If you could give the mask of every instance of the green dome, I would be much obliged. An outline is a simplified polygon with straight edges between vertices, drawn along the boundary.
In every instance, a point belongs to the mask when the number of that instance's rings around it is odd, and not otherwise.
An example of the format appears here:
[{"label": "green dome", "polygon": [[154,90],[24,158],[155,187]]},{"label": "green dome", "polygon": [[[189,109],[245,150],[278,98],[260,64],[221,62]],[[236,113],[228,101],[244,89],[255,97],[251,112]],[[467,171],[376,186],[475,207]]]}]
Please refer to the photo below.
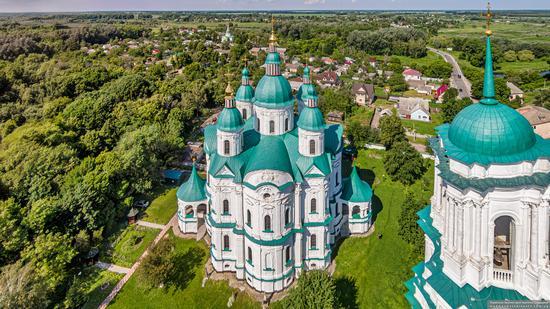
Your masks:
[{"label": "green dome", "polygon": [[309,97],[317,97],[317,94],[315,86],[312,84],[302,84],[299,89],[297,93],[297,98],[303,101],[304,101]]},{"label": "green dome", "polygon": [[298,127],[304,130],[311,131],[321,131],[325,129],[325,122],[322,113],[318,108],[314,107],[309,107],[305,106],[300,113],[299,118],[297,124]]},{"label": "green dome", "polygon": [[529,122],[519,113],[513,109],[501,103],[491,104],[477,103],[469,106],[462,110],[455,118],[451,124],[449,131],[449,140],[456,146],[467,152],[492,156],[513,154],[524,151],[532,147],[536,142],[535,134]]},{"label": "green dome", "polygon": [[265,60],[265,64],[280,64],[281,62],[280,56],[279,53],[275,52],[273,52],[268,54]]},{"label": "green dome", "polygon": [[264,75],[259,82],[255,91],[255,104],[262,107],[271,108],[280,108],[294,103],[294,99],[292,95],[292,90],[288,81],[282,76],[274,76]]},{"label": "green dome", "polygon": [[236,93],[235,99],[238,101],[245,102],[252,102],[254,98],[254,90],[252,86],[248,85],[241,85],[238,89]]},{"label": "green dome", "polygon": [[180,186],[177,191],[177,198],[182,201],[187,202],[193,202],[206,200],[205,188],[205,181],[198,174],[196,170],[195,165],[193,165],[192,171],[190,176],[187,181]]},{"label": "green dome", "polygon": [[248,77],[249,75],[249,71],[246,66],[242,71],[242,76],[244,77]]},{"label": "green dome", "polygon": [[252,154],[248,161],[248,163],[245,174],[255,171],[262,170],[272,170],[285,172],[293,175],[292,166],[286,146],[282,138],[278,136],[262,136],[260,142],[255,146]]},{"label": "green dome", "polygon": [[351,174],[349,178],[344,179],[343,184],[343,188],[341,198],[346,201],[351,202],[359,203],[370,202],[372,198],[372,190],[369,184],[361,179],[359,175],[355,166],[354,166]]},{"label": "green dome", "polygon": [[218,117],[217,124],[217,129],[228,132],[233,132],[238,130],[242,127],[243,123],[242,117],[238,109],[234,108],[224,108]]}]

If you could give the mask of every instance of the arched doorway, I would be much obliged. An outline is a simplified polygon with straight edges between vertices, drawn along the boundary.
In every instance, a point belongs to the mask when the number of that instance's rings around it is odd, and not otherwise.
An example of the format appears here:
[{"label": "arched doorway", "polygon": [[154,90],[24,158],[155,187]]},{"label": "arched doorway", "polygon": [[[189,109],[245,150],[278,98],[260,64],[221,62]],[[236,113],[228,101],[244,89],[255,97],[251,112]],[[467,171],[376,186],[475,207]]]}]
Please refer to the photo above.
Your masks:
[{"label": "arched doorway", "polygon": [[205,223],[204,222],[207,212],[207,208],[206,204],[201,204],[197,206],[197,210],[198,226],[199,226]]},{"label": "arched doorway", "polygon": [[512,282],[513,267],[514,263],[513,258],[514,246],[513,239],[514,241],[515,226],[513,218],[509,216],[500,216],[494,222],[494,231],[493,254],[493,271],[494,279],[498,281],[508,282]]}]

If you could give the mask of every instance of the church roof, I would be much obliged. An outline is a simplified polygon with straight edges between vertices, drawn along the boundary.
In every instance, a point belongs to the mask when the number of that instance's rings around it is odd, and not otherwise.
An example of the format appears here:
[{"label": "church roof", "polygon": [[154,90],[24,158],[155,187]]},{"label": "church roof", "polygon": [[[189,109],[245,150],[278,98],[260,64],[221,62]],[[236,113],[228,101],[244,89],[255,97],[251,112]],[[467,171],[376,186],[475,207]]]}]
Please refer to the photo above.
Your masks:
[{"label": "church roof", "polygon": [[249,70],[245,67],[242,71],[242,82],[240,87],[238,88],[235,99],[238,101],[245,102],[252,102],[254,98],[254,89],[249,83]]},{"label": "church roof", "polygon": [[193,202],[206,200],[205,187],[205,181],[198,174],[194,164],[191,173],[187,181],[182,184],[178,189],[176,194],[178,199],[187,202]]},{"label": "church roof", "polygon": [[243,128],[243,150],[238,156],[226,157],[217,154],[216,131],[216,125],[211,125],[205,128],[205,152],[209,154],[211,159],[208,173],[214,177],[224,177],[233,178],[236,183],[241,183],[248,172],[270,169],[289,173],[293,177],[295,182],[302,183],[304,178],[328,175],[331,171],[331,161],[342,148],[342,125],[325,125],[325,153],[316,157],[310,157],[302,156],[298,150],[298,136],[297,129],[282,135],[274,136],[262,136],[253,128],[254,118],[249,118]]},{"label": "church roof", "polygon": [[268,108],[281,108],[290,105],[294,103],[294,98],[292,95],[292,90],[290,84],[286,79],[286,78],[280,75],[272,76],[268,75],[264,75],[260,80],[256,88],[254,103],[258,106]]},{"label": "church roof", "polygon": [[343,189],[341,199],[350,202],[362,203],[363,202],[370,202],[372,198],[372,190],[369,184],[361,179],[358,174],[356,166],[354,166],[351,175],[343,181]]},{"label": "church roof", "polygon": [[233,108],[224,108],[218,117],[217,124],[217,128],[222,131],[231,132],[237,131],[243,126],[243,122],[241,114],[237,108],[231,107]]},{"label": "church roof", "polygon": [[312,131],[323,131],[325,128],[325,123],[324,118],[321,111],[316,107],[311,107],[305,106],[300,113],[299,118],[297,122],[297,126],[303,130]]},{"label": "church roof", "polygon": [[527,120],[519,113],[513,109],[499,102],[495,98],[494,80],[490,37],[486,38],[486,57],[483,94],[483,98],[479,103],[470,105],[457,114],[451,125],[444,125],[439,128],[445,147],[448,151],[448,156],[468,164],[477,163],[484,165],[495,163],[510,163],[535,160],[540,157],[550,157],[550,141],[542,139],[534,133],[533,129]]}]

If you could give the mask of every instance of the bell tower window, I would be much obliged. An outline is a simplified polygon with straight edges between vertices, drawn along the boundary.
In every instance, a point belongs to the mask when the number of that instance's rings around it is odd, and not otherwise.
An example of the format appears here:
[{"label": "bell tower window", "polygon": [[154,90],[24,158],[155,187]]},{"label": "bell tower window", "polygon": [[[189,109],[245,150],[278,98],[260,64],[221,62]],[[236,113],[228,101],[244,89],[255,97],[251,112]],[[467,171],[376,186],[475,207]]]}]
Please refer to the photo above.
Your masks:
[{"label": "bell tower window", "polygon": [[269,133],[274,133],[275,131],[275,124],[273,120],[272,120],[270,121],[269,122]]},{"label": "bell tower window", "polygon": [[285,131],[288,131],[289,129],[289,119],[287,118],[285,118]]},{"label": "bell tower window", "polygon": [[230,144],[228,140],[224,140],[224,153],[225,155],[229,155],[230,151]]},{"label": "bell tower window", "polygon": [[246,108],[242,110],[243,113],[243,117],[242,115],[243,120],[246,120],[247,118],[247,109]]},{"label": "bell tower window", "polygon": [[309,148],[309,150],[311,155],[314,155],[315,153],[315,151],[316,147],[315,142],[314,140],[310,140],[309,145],[310,150]]}]

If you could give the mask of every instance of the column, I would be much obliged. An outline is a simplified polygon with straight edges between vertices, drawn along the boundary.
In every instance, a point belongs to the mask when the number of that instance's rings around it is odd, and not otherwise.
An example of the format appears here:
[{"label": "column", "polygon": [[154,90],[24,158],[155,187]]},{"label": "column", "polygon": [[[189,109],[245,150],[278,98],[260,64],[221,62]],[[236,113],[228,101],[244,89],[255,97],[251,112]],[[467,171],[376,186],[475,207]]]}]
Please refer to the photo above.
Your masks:
[{"label": "column", "polygon": [[544,265],[548,263],[550,266],[550,231],[547,229],[550,229],[550,225],[549,200],[543,200],[540,204],[538,208],[539,216],[539,235],[538,249],[537,251],[538,253],[539,265]]},{"label": "column", "polygon": [[537,267],[538,265],[538,255],[537,251],[538,239],[538,213],[537,205],[533,203],[529,203],[531,212],[531,218],[530,227],[531,231],[530,248],[530,261],[533,266]]},{"label": "column", "polygon": [[456,234],[457,244],[458,254],[459,256],[463,256],[463,241],[465,236],[464,227],[464,204],[460,203],[457,203],[457,213],[458,211],[457,220],[457,236]]},{"label": "column", "polygon": [[482,219],[482,205],[480,204],[475,204],[475,219],[474,217],[475,223],[474,222],[475,227],[474,238],[473,240],[474,244],[474,258],[479,261],[481,257],[481,250],[480,252],[481,247],[482,235],[481,237]]}]

